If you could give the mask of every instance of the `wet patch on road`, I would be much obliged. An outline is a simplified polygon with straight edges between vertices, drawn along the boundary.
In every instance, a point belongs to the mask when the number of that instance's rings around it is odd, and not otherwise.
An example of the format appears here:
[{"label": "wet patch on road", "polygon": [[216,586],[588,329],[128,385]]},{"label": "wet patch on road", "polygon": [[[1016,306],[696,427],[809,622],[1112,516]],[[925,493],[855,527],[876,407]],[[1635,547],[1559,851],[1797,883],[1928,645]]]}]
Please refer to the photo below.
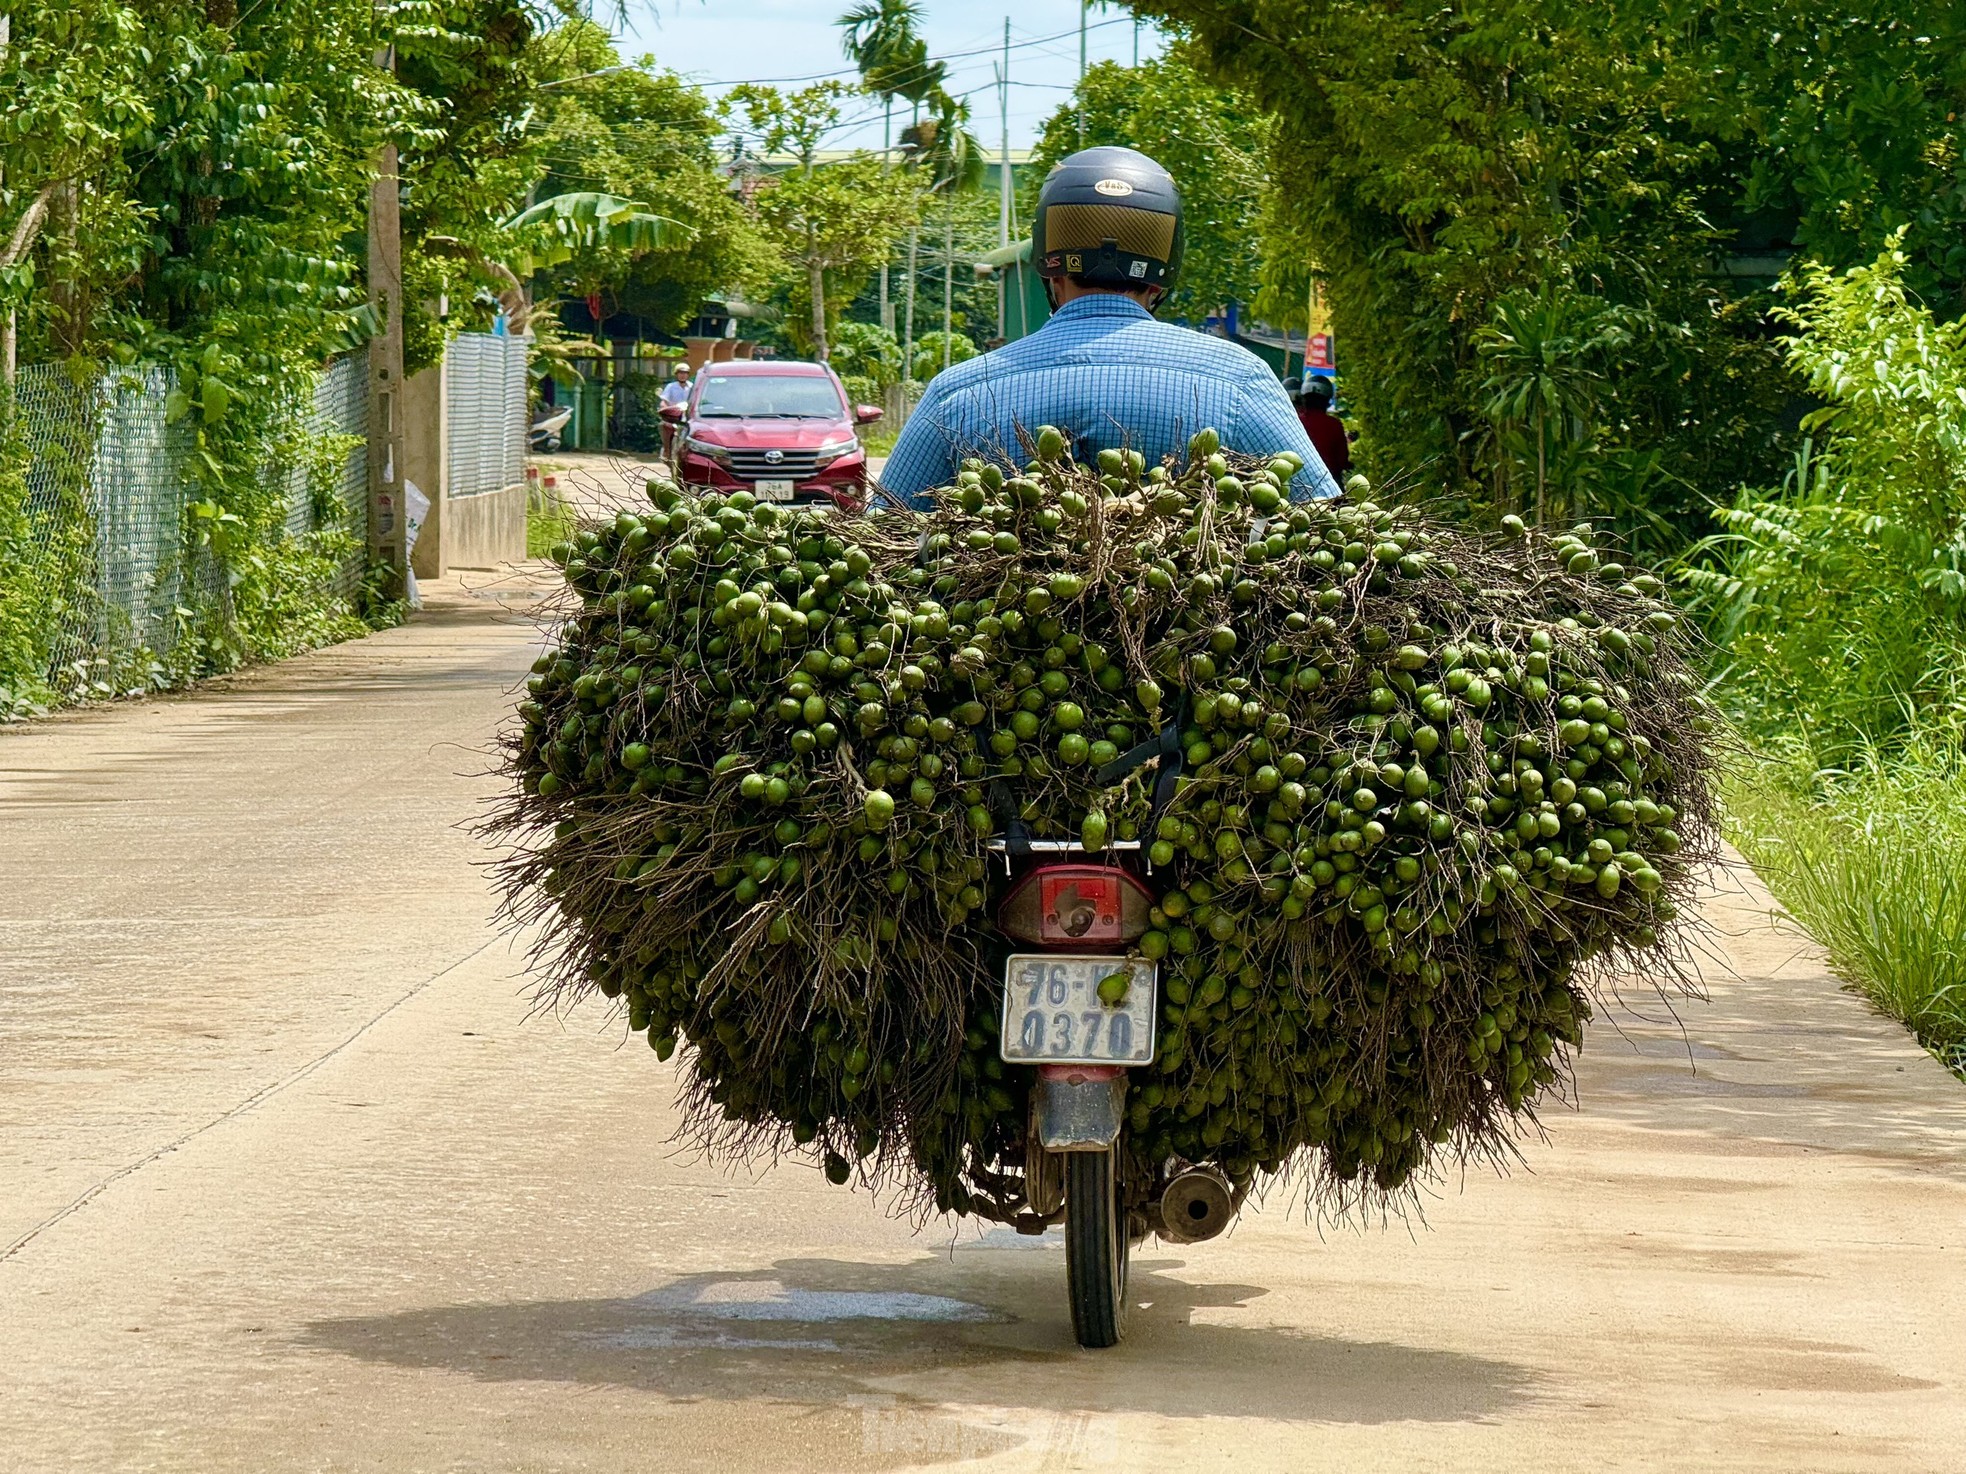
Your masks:
[{"label": "wet patch on road", "polygon": [[631,1305],[722,1319],[816,1322],[856,1319],[957,1322],[1006,1319],[1002,1315],[970,1302],[938,1295],[901,1291],[816,1290],[787,1287],[781,1282],[744,1279],[698,1282],[649,1292],[630,1301]]},{"label": "wet patch on road", "polygon": [[630,1323],[608,1331],[572,1333],[577,1340],[627,1349],[740,1348],[838,1353],[849,1349],[837,1338],[788,1336],[774,1332],[777,1326],[819,1326],[840,1324],[919,1323],[958,1324],[1008,1320],[1003,1314],[972,1302],[945,1296],[907,1291],[812,1289],[789,1286],[778,1280],[742,1279],[690,1280],[638,1296],[621,1306]]}]

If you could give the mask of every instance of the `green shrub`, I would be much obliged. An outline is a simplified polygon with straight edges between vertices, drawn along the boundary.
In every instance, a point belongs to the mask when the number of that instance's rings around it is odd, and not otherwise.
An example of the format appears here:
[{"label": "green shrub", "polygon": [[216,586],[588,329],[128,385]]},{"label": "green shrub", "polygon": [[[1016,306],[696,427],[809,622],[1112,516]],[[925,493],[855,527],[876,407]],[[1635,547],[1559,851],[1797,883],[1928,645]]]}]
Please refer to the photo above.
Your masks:
[{"label": "green shrub", "polygon": [[864,403],[878,405],[883,404],[883,392],[879,384],[871,377],[859,374],[841,374],[842,385],[850,401],[856,404]]},{"label": "green shrub", "polygon": [[875,392],[868,397],[870,402],[880,402],[880,390],[901,378],[902,345],[892,332],[876,324],[848,320],[840,323],[834,331],[829,347],[831,364],[844,378],[850,376],[864,379],[875,385]]},{"label": "green shrub", "polygon": [[1798,453],[1792,474],[1778,491],[1746,492],[1720,514],[1724,530],[1700,546],[1686,576],[1724,660],[1721,686],[1738,719],[1759,742],[1819,767],[1840,768],[1931,733],[1966,734],[1966,322],[1941,323],[1908,297],[1902,280],[1905,258],[1895,246],[1872,264],[1843,274],[1805,267],[1784,318],[1797,331],[1783,342],[1792,364],[1826,402],[1804,425],[1819,438]]}]

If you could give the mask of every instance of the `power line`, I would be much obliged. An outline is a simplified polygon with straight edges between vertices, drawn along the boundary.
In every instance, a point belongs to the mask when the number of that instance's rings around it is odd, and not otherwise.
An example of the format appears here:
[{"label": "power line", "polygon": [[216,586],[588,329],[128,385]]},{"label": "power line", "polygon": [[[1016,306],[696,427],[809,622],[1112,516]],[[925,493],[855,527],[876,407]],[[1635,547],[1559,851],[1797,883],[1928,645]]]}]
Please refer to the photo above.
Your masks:
[{"label": "power line", "polygon": [[[805,76],[706,81],[696,84],[705,87],[719,87],[749,85],[781,85],[820,81],[859,74],[857,67],[845,67],[833,71]],[[954,51],[929,59],[924,66],[924,74],[936,63],[973,56],[992,56],[1000,54],[1001,46],[997,45],[969,51]],[[1066,31],[1012,43],[1013,50],[1037,46],[1079,35],[1078,27]],[[1094,30],[1109,26],[1127,23],[1128,17],[1119,17],[1095,23],[1087,29]]]}]

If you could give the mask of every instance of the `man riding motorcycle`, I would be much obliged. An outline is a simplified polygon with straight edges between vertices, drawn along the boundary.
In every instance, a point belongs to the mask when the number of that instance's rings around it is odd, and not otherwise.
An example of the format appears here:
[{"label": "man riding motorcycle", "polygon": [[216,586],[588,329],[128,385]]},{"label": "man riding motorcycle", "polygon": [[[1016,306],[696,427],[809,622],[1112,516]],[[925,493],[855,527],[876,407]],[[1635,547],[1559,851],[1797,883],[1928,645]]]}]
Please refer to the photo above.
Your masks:
[{"label": "man riding motorcycle", "polygon": [[[1027,438],[1047,424],[1066,433],[1081,464],[1107,448],[1184,459],[1193,434],[1212,427],[1226,449],[1261,456],[1293,451],[1303,463],[1290,488],[1299,499],[1338,494],[1278,381],[1262,361],[1232,342],[1155,321],[1151,310],[1177,276],[1182,251],[1181,206],[1173,181],[1159,165],[1130,149],[1103,146],[1068,156],[1047,176],[1036,212],[1032,255],[1056,310],[1038,333],[940,374],[910,418],[881,478],[882,490],[918,508],[973,455],[1010,469],[1028,460]],[[1028,833],[1010,789],[991,784],[989,811],[1002,810],[1002,828],[986,844],[1002,863],[1002,881],[991,871],[997,931],[1006,943],[998,1056],[1030,1083],[1031,1117],[1021,1159],[1026,1210],[1016,1220],[1025,1232],[1063,1221],[1068,1293],[1080,1345],[1110,1347],[1122,1336],[1130,1245],[1152,1230],[1178,1242],[1198,1242],[1224,1230],[1241,1204],[1242,1193],[1218,1167],[1170,1159],[1143,1169],[1125,1143],[1127,1074],[1153,1057],[1159,986],[1157,962],[1129,950],[1146,929],[1157,891],[1139,836],[1075,843]],[[1095,769],[1094,782],[1107,787],[1152,761],[1159,803],[1171,800],[1181,770],[1181,720]],[[1117,1000],[1105,990],[1125,980]]]},{"label": "man riding motorcycle", "polygon": [[1107,146],[1080,150],[1055,165],[1042,187],[1034,222],[1032,257],[1055,311],[1032,335],[940,373],[911,415],[879,479],[883,490],[910,506],[927,507],[931,490],[952,481],[964,457],[977,455],[1009,467],[1029,459],[1019,437],[1049,423],[1065,432],[1082,462],[1106,447],[1136,450],[1152,465],[1168,454],[1183,455],[1189,438],[1205,426],[1216,429],[1226,450],[1266,456],[1290,450],[1304,463],[1290,487],[1296,500],[1336,496],[1340,490],[1314,450],[1281,384],[1258,357],[1230,341],[1154,320],[1153,309],[1178,276],[1183,246],[1181,200],[1172,177],[1154,161],[1130,148]]}]

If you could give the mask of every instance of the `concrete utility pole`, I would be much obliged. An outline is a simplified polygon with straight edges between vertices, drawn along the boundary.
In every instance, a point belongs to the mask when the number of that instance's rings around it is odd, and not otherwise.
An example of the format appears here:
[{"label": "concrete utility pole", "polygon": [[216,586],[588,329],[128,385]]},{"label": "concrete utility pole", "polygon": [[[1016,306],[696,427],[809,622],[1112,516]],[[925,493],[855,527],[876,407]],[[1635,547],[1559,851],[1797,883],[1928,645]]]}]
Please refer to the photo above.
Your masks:
[{"label": "concrete utility pole", "polygon": [[1087,67],[1087,16],[1090,0],[1081,0],[1081,8],[1079,34],[1079,73],[1077,95],[1077,138],[1079,148],[1085,147],[1085,119],[1084,84]]},{"label": "concrete utility pole", "polygon": [[[378,152],[369,210],[367,272],[371,304],[380,319],[380,330],[368,345],[369,375],[368,466],[370,562],[387,568],[386,597],[400,597],[407,583],[407,510],[403,493],[403,318],[398,151],[393,143],[385,143]],[[393,43],[377,53],[377,66],[392,73],[396,67]]]},{"label": "concrete utility pole", "polygon": [[1008,118],[1008,92],[1010,65],[1010,19],[1007,15],[1004,20],[1003,56],[998,71],[998,86],[1000,105],[1000,246],[1009,244],[1012,207],[1012,186]]},{"label": "concrete utility pole", "polygon": [[[9,305],[4,322],[0,324],[0,386],[12,387],[17,374],[17,344],[18,320],[15,308]],[[4,65],[10,45],[11,14],[0,14],[0,65]],[[0,171],[0,184],[4,184],[4,171]]]},{"label": "concrete utility pole", "polygon": [[[890,270],[888,257],[891,253],[892,245],[891,241],[888,252],[883,255],[879,276],[879,321],[882,328],[891,334],[894,330],[894,315],[890,295]],[[884,98],[884,126],[882,160],[884,172],[892,167],[892,133],[891,129],[893,101],[891,96]]]},{"label": "concrete utility pole", "polygon": [[954,244],[953,234],[954,214],[954,181],[950,183],[945,218],[944,307],[943,320],[943,369],[950,367],[952,342],[952,315]]},{"label": "concrete utility pole", "polygon": [[[1008,122],[1008,95],[1010,52],[1010,17],[1004,19],[1003,57],[997,71],[1000,111],[1000,247],[1009,244],[1012,206],[1012,180]],[[1012,264],[1007,262],[998,267],[997,278],[999,292],[998,339],[1007,339],[1009,284],[1013,270]]]}]

